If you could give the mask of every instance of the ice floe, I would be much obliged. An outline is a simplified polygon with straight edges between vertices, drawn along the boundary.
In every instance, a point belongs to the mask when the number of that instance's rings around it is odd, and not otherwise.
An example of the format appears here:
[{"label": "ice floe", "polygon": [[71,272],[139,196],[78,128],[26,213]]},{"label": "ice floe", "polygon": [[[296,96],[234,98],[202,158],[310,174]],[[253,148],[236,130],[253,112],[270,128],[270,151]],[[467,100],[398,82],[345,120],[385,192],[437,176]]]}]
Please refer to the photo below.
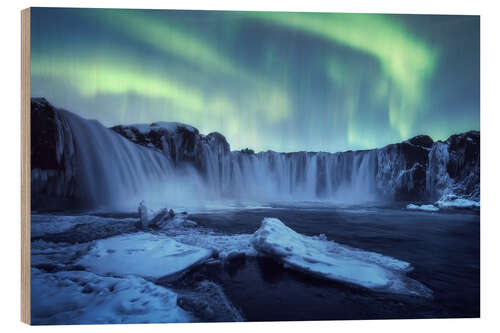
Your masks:
[{"label": "ice floe", "polygon": [[202,263],[213,255],[212,250],[181,243],[167,236],[141,232],[139,233],[122,235],[96,241],[94,245],[87,254],[77,261],[77,264],[85,267],[92,272],[99,274],[107,274],[123,276],[128,274],[154,279],[168,277],[179,274],[191,267]]},{"label": "ice floe", "polygon": [[37,269],[31,269],[31,285],[33,292],[31,298],[31,318],[33,324],[101,324],[110,323],[189,322],[197,320],[193,315],[185,311],[177,305],[177,294],[170,290],[154,284],[139,277],[106,277],[83,271],[63,271],[55,273],[45,273]]},{"label": "ice floe", "polygon": [[291,268],[323,278],[333,280],[346,282],[379,291],[422,296],[429,296],[433,293],[422,284],[405,276],[405,273],[412,269],[409,263],[376,253],[352,248],[328,240],[323,236],[310,237],[299,234],[289,228],[279,220],[274,218],[265,218],[262,222],[261,226],[253,235],[252,244],[259,253],[270,256]]},{"label": "ice floe", "polygon": [[412,203],[408,204],[406,208],[409,210],[413,210],[430,211],[432,212],[439,211],[439,208],[433,205],[427,204],[429,205],[421,205],[411,204]]}]

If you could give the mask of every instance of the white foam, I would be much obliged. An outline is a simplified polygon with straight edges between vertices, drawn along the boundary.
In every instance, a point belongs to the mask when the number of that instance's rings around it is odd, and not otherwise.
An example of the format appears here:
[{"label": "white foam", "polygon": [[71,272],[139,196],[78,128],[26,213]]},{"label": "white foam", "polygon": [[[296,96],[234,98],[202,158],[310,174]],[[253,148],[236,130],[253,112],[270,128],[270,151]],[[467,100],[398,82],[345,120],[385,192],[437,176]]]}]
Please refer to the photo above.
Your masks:
[{"label": "white foam", "polygon": [[183,272],[189,268],[203,262],[212,256],[211,250],[185,244],[178,242],[168,236],[142,233],[127,234],[96,241],[91,250],[76,263],[81,265],[93,272],[99,274],[108,274],[122,276],[129,274],[153,279],[171,276]]},{"label": "white foam", "polygon": [[404,273],[412,269],[409,263],[376,253],[352,248],[327,240],[325,236],[311,237],[301,235],[289,228],[279,220],[274,218],[264,218],[261,226],[255,233],[252,240],[252,244],[258,252],[272,257],[297,270],[331,280],[342,281],[368,288],[381,291],[417,295],[428,296],[432,293],[426,287],[415,281],[405,277]]}]

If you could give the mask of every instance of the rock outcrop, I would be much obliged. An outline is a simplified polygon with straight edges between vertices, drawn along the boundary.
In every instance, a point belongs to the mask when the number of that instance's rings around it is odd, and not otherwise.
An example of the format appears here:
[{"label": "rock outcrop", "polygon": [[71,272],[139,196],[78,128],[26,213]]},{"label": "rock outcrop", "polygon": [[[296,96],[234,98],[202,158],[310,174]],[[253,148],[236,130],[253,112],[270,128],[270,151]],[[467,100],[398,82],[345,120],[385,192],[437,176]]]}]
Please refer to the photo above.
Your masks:
[{"label": "rock outcrop", "polygon": [[222,155],[230,153],[230,146],[223,135],[217,132],[214,132],[207,135],[200,134],[198,130],[191,126],[179,123],[163,122],[156,122],[149,125],[118,125],[111,128],[114,131],[135,143],[146,147],[159,150],[169,157],[176,165],[181,165],[184,163],[188,163],[194,166],[199,171],[204,172],[207,168],[206,161],[202,157],[208,154],[217,154]]}]

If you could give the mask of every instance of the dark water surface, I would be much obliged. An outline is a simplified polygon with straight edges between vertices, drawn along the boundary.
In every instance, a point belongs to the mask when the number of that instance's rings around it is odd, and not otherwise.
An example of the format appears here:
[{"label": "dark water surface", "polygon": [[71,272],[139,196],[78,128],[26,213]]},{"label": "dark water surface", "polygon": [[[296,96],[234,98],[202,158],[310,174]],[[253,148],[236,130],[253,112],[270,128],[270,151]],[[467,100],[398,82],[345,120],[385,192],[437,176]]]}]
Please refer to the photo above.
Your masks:
[{"label": "dark water surface", "polygon": [[262,258],[249,258],[236,260],[222,269],[216,266],[204,266],[188,274],[183,280],[208,278],[220,284],[231,301],[243,314],[246,320],[255,321],[357,319],[478,317],[480,309],[480,218],[478,212],[453,211],[432,213],[408,211],[403,209],[376,208],[340,209],[313,206],[309,207],[282,207],[245,210],[220,211],[190,215],[190,219],[205,227],[228,234],[254,233],[264,217],[277,217],[297,232],[307,235],[324,234],[331,240],[358,248],[391,256],[411,263],[414,269],[408,276],[421,282],[434,291],[433,299],[378,293],[345,284],[317,279],[285,268],[270,259]]}]

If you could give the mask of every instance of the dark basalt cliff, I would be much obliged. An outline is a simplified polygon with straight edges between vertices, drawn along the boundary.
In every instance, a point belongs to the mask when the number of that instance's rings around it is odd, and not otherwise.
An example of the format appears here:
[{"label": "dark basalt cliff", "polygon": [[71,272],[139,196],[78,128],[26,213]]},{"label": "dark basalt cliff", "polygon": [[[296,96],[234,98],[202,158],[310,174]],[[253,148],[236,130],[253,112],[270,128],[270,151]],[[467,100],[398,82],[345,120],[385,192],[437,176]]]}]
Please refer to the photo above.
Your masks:
[{"label": "dark basalt cliff", "polygon": [[480,133],[477,131],[473,131],[461,134],[453,135],[445,142],[448,144],[449,159],[446,169],[450,177],[456,184],[460,184],[462,186],[455,188],[455,194],[462,195],[469,195],[474,199],[479,201],[480,191]]},{"label": "dark basalt cliff", "polygon": [[191,163],[197,170],[203,170],[206,168],[205,161],[202,157],[207,153],[220,154],[226,154],[230,153],[230,146],[223,135],[217,132],[214,132],[207,135],[203,135],[199,133],[198,129],[181,123],[173,123],[157,122],[149,125],[118,125],[111,128],[114,131],[135,143],[149,148],[156,149],[162,152],[166,155],[177,165],[184,163]]},{"label": "dark basalt cliff", "polygon": [[74,150],[71,130],[66,122],[59,115],[58,110],[51,105],[45,98],[31,98],[31,195],[32,207],[56,208],[61,205],[66,206],[71,205],[71,198],[74,194],[76,182],[74,178],[74,164],[75,162],[73,154]]}]

